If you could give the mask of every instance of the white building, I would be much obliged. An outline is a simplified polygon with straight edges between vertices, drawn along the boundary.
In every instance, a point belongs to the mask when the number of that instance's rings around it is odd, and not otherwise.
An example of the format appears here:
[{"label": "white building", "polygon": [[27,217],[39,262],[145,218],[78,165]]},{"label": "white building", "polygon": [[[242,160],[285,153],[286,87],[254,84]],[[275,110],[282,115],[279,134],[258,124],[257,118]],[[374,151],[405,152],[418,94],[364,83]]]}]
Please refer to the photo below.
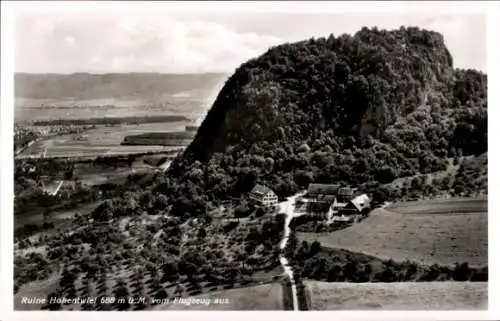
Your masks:
[{"label": "white building", "polygon": [[261,205],[267,206],[271,206],[277,204],[278,202],[278,198],[274,191],[267,187],[262,185],[257,184],[252,190],[249,195],[249,198],[257,203]]}]

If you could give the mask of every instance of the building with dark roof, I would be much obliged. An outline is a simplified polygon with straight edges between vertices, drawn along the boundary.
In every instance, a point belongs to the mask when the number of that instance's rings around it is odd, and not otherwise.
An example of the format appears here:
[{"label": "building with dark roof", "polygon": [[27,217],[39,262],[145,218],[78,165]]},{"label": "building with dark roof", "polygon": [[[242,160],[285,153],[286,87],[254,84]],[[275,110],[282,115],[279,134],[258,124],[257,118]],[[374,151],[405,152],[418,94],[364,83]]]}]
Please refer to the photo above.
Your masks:
[{"label": "building with dark roof", "polygon": [[257,203],[261,205],[267,206],[271,206],[276,204],[278,202],[278,198],[274,191],[266,186],[258,184],[252,189],[252,190],[249,195],[249,198]]},{"label": "building with dark roof", "polygon": [[338,189],[338,193],[337,194],[339,202],[346,202],[352,199],[355,191],[353,188],[347,187],[343,187]]},{"label": "building with dark roof", "polygon": [[307,198],[315,199],[329,197],[336,197],[339,189],[341,185],[335,184],[309,184],[309,186],[306,195]]}]

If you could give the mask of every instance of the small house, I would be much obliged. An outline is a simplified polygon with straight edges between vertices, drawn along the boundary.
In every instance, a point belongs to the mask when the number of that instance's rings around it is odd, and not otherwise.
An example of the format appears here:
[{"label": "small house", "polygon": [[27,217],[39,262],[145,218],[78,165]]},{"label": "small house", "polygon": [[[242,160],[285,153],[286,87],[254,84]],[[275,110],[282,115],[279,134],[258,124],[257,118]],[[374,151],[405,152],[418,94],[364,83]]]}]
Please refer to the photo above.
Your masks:
[{"label": "small house", "polygon": [[252,190],[249,195],[249,198],[254,201],[258,204],[266,206],[270,206],[274,205],[278,203],[278,198],[274,191],[267,187],[263,185],[257,184]]},{"label": "small house", "polygon": [[364,215],[368,214],[371,208],[370,199],[365,193],[354,198],[348,202],[346,206],[342,209],[342,213],[347,215],[351,214],[364,214]]}]

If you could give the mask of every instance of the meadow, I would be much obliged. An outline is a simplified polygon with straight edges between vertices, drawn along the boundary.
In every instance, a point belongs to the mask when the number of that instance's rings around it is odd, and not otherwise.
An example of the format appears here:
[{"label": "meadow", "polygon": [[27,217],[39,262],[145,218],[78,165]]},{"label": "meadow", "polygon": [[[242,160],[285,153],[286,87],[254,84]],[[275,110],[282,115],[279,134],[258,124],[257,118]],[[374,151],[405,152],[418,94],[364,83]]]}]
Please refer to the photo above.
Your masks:
[{"label": "meadow", "polygon": [[[283,310],[283,286],[279,283],[270,283],[266,284],[253,286],[236,289],[225,290],[186,298],[187,300],[192,299],[196,300],[201,298],[200,302],[210,302],[210,304],[193,304],[189,305],[176,303],[171,300],[172,303],[155,306],[153,310],[215,310],[237,311],[248,310]],[[219,304],[215,304],[216,300],[224,300],[227,299],[227,303]]]},{"label": "meadow", "polygon": [[488,308],[488,282],[413,282],[391,283],[336,283],[313,281],[306,281],[307,289],[311,297],[312,310],[475,310]]},{"label": "meadow", "polygon": [[310,242],[317,240],[325,247],[343,249],[375,256],[384,259],[392,259],[396,261],[408,260],[427,265],[435,264],[444,265],[453,265],[457,262],[468,262],[470,266],[482,266],[488,264],[488,246],[487,209],[485,200],[456,200],[425,201],[397,204],[388,209],[375,209],[368,218],[346,229],[328,233],[298,233],[299,239],[304,239]]}]

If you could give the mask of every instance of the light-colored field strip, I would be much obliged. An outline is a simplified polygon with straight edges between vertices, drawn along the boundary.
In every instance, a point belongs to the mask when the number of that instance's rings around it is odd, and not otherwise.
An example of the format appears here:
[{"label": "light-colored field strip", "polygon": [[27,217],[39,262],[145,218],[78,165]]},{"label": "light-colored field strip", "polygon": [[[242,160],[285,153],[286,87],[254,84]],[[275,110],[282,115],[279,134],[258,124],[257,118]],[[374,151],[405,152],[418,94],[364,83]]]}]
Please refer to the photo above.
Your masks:
[{"label": "light-colored field strip", "polygon": [[384,283],[333,283],[314,281],[306,281],[307,285],[311,291],[312,310],[475,310],[488,308],[488,282],[420,282]]}]

